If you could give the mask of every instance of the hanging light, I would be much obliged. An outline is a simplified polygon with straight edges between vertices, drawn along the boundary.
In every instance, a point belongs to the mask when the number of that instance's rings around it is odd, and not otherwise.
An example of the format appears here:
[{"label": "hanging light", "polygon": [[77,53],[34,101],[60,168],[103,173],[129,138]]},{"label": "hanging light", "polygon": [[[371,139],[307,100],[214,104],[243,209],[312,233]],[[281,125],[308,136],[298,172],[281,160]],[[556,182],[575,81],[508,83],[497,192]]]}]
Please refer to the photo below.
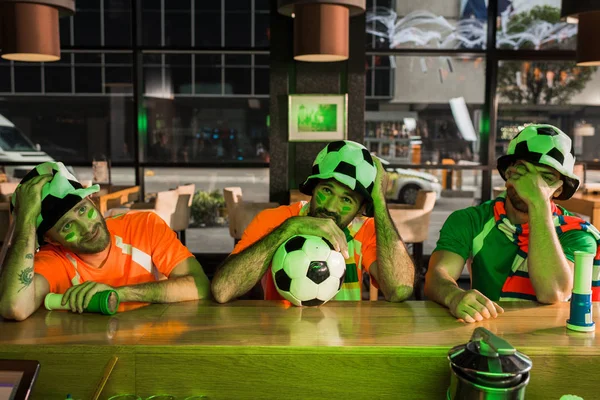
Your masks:
[{"label": "hanging light", "polygon": [[597,0],[562,0],[561,16],[571,18],[576,17],[578,21],[577,56],[577,65],[584,66],[596,66],[600,65],[600,47],[597,46],[596,41],[600,34],[600,2]]},{"label": "hanging light", "polygon": [[321,62],[343,61],[349,58],[349,17],[364,13],[366,6],[366,0],[278,0],[278,10],[280,14],[294,17],[294,59],[298,61]]},{"label": "hanging light", "polygon": [[30,0],[0,0],[0,47],[2,51],[2,58],[16,61],[41,62],[56,61],[60,59],[60,53],[59,16],[72,15],[75,10],[75,0],[38,0],[34,2]]}]

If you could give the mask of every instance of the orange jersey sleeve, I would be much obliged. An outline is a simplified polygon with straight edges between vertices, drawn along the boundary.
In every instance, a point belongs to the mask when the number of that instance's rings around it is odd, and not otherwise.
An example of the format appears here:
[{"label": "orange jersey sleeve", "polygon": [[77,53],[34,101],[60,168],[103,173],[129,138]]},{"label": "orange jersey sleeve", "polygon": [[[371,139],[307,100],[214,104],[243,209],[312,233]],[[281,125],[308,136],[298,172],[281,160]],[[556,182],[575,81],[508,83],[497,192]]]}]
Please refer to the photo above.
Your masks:
[{"label": "orange jersey sleeve", "polygon": [[50,288],[50,293],[64,293],[68,288],[72,286],[71,281],[72,277],[69,276],[67,271],[70,269],[69,262],[62,253],[56,250],[54,246],[50,245],[46,245],[35,255],[34,262],[34,272],[42,276],[48,281]]},{"label": "orange jersey sleeve", "polygon": [[262,211],[253,219],[244,232],[241,239],[233,249],[232,254],[236,254],[241,252],[260,240],[266,236],[288,219],[299,214],[300,210],[302,207],[302,203],[296,203],[288,206],[282,206],[273,209],[269,209]]}]

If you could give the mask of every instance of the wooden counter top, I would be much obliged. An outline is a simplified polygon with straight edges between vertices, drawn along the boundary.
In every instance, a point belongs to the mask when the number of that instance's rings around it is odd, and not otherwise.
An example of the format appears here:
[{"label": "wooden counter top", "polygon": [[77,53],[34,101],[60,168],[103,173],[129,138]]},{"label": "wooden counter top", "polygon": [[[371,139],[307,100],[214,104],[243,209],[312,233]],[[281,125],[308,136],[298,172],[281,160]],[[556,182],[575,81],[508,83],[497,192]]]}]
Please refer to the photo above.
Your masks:
[{"label": "wooden counter top", "polygon": [[[384,380],[390,374],[399,379],[407,367],[411,379],[424,371],[438,375],[434,384],[411,384],[414,390],[429,391],[437,396],[447,385],[449,374],[445,356],[451,347],[468,341],[474,328],[482,325],[534,359],[532,380],[528,388],[528,399],[545,398],[546,393],[569,393],[569,387],[579,387],[571,393],[586,397],[598,383],[590,381],[590,388],[551,381],[554,374],[572,373],[582,379],[600,374],[600,339],[598,335],[566,332],[565,324],[569,311],[569,303],[545,306],[527,302],[504,303],[505,313],[495,319],[473,324],[464,324],[451,317],[447,310],[432,302],[409,302],[398,304],[383,302],[333,302],[319,308],[297,308],[282,302],[258,301],[239,301],[221,305],[207,301],[166,305],[153,305],[110,317],[92,314],[77,315],[66,312],[39,310],[27,320],[19,323],[0,320],[0,358],[39,359],[42,365],[39,384],[35,393],[56,393],[50,373],[56,374],[59,354],[69,359],[69,367],[89,372],[92,382],[100,378],[104,364],[114,354],[119,355],[120,361],[107,388],[108,395],[132,389],[145,396],[160,388],[189,395],[194,385],[201,385],[212,398],[245,398],[242,387],[260,376],[268,377],[279,372],[273,365],[288,365],[293,361],[299,370],[305,370],[308,364],[328,363],[339,370],[330,372],[332,379],[347,376],[371,376],[364,368],[383,374],[377,384],[382,393],[391,393],[404,384]],[[294,382],[299,393],[287,395],[287,399],[302,398],[302,378],[278,377],[284,382]],[[218,381],[238,378],[239,393],[218,385]],[[600,303],[594,303],[594,318],[600,326]],[[332,392],[324,391],[323,396],[349,395],[342,389]],[[361,370],[342,373],[348,361]],[[274,393],[270,397],[267,392],[262,398],[280,398]],[[74,354],[83,359],[74,363]],[[43,363],[54,365],[51,371]],[[186,378],[195,383],[186,386]],[[191,374],[195,370],[202,378]],[[384,373],[386,365],[392,369]],[[420,397],[398,397],[409,399]]]}]

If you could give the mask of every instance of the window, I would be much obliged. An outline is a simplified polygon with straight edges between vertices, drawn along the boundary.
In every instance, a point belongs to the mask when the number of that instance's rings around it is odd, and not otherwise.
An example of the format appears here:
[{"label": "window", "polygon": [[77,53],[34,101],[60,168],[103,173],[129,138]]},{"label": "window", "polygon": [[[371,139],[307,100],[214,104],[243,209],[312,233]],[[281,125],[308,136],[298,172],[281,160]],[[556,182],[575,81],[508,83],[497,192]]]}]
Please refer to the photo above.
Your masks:
[{"label": "window", "polygon": [[525,124],[538,123],[548,123],[556,126],[569,135],[573,140],[574,154],[579,161],[594,161],[600,153],[600,136],[595,134],[600,125],[600,71],[595,67],[578,67],[574,62],[538,60],[534,61],[504,61],[500,63],[498,78],[499,105],[496,150],[498,154],[505,152],[509,141]]},{"label": "window", "polygon": [[433,164],[450,163],[474,164],[478,163],[479,135],[479,120],[484,99],[484,82],[485,62],[481,59],[462,59],[450,57],[419,57],[397,56],[392,59],[394,79],[393,97],[388,100],[368,100],[365,118],[365,144],[369,150],[394,164]]},{"label": "window", "polygon": [[500,0],[498,4],[498,14],[500,21],[497,33],[497,48],[517,50],[522,49],[545,50],[551,49],[568,50],[574,50],[576,46],[577,25],[562,21],[560,16],[561,0],[530,0],[516,1]]}]

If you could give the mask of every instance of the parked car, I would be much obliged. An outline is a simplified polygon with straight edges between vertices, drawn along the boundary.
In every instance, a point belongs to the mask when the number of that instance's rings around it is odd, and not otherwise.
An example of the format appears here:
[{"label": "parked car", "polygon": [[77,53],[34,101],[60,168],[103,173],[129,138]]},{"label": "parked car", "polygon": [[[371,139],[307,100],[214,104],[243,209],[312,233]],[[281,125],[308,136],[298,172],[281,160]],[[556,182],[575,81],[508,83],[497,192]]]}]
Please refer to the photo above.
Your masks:
[{"label": "parked car", "polygon": [[[12,122],[0,114],[0,166],[3,166],[6,174],[9,179],[18,180],[22,179],[35,165],[48,161],[53,161],[55,160],[42,150],[40,145],[32,143]],[[6,165],[5,162],[23,162],[32,163],[29,165]],[[73,174],[74,172],[71,167],[67,167]]]},{"label": "parked car", "polygon": [[388,168],[388,186],[386,196],[388,201],[410,204],[415,204],[418,190],[423,190],[434,191],[438,200],[441,195],[441,185],[438,180],[434,175],[427,173],[411,169],[395,168]]}]

